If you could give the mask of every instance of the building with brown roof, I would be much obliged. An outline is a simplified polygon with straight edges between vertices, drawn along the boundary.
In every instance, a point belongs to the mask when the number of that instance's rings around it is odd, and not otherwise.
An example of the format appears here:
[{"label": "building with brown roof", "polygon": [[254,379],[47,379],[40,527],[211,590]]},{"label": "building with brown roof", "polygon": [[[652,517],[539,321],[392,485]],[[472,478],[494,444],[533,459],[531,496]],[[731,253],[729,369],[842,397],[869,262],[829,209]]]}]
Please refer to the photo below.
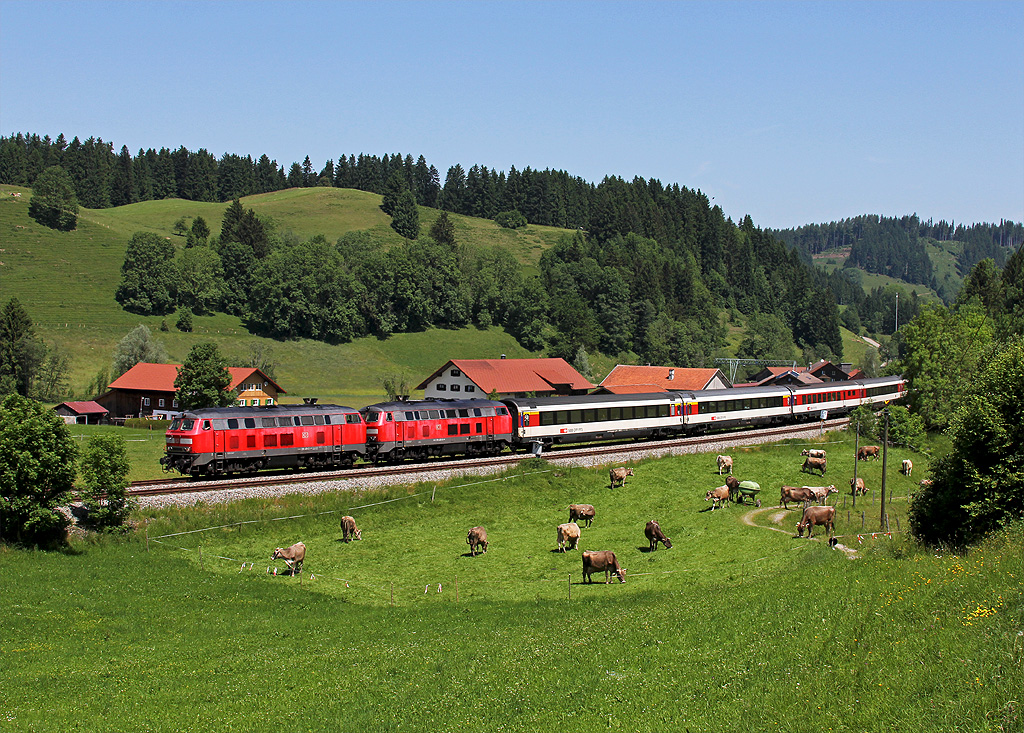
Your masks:
[{"label": "building with brown roof", "polygon": [[[108,410],[110,418],[119,418],[152,416],[169,418],[179,412],[174,383],[181,365],[167,364],[138,363],[109,385],[106,393],[97,398],[96,402]],[[229,369],[232,379],[229,389],[237,392],[237,405],[242,406],[274,405],[285,391],[257,367],[233,367]]]},{"label": "building with brown roof", "polygon": [[423,389],[425,399],[453,398],[458,399],[486,399],[489,394],[496,393],[502,398],[509,397],[567,395],[585,394],[595,387],[562,358],[502,359],[457,359],[449,361],[420,383],[415,389]]},{"label": "building with brown roof", "polygon": [[106,418],[108,410],[101,405],[94,401],[66,401],[53,408],[56,413],[61,416],[66,424],[98,424]]},{"label": "building with brown roof", "polygon": [[605,378],[596,392],[618,394],[663,392],[681,390],[725,389],[733,386],[723,372],[716,368],[683,368],[659,366],[647,366],[617,365]]},{"label": "building with brown roof", "polygon": [[[752,382],[758,384],[804,384],[839,381],[846,381],[851,378],[848,372],[827,360],[823,360],[805,367],[792,368],[786,367],[765,367],[751,378]],[[808,375],[814,379],[808,380],[801,378],[794,381],[793,374]]]}]

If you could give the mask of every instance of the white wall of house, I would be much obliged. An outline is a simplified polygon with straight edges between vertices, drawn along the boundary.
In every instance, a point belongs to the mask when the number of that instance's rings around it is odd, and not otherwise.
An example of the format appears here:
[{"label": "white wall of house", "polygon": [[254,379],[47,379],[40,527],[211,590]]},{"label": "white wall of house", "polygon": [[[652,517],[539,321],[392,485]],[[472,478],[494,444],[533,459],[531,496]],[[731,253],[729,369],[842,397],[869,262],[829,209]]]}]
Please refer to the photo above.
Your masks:
[{"label": "white wall of house", "polygon": [[424,399],[486,399],[488,395],[484,392],[458,369],[454,367],[448,367],[439,375],[428,383],[424,391]]}]

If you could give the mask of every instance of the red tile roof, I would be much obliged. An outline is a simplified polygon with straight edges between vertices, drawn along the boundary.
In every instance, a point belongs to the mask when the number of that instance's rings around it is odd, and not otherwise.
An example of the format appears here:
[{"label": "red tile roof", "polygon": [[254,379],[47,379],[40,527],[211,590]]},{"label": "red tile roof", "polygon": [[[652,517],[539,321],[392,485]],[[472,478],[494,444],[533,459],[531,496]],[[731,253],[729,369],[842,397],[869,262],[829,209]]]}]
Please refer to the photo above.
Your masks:
[{"label": "red tile roof", "polygon": [[[716,368],[677,368],[661,366],[645,366],[617,365],[601,383],[602,387],[614,393],[620,393],[612,389],[630,385],[646,387],[641,391],[652,392],[674,390],[703,390],[721,371]],[[723,381],[729,383],[723,376]]]},{"label": "red tile roof", "polygon": [[574,390],[587,390],[595,386],[584,378],[562,358],[533,358],[529,359],[461,359],[451,360],[418,385],[415,389],[425,389],[429,383],[441,373],[453,366],[459,370],[485,393],[496,391],[503,394],[527,392],[549,392],[558,387]]},{"label": "red tile roof", "polygon": [[[181,365],[175,364],[138,363],[109,385],[109,389],[175,392],[174,383]],[[267,381],[274,385],[279,393],[287,393],[258,368],[250,367],[238,368],[232,366],[229,370],[232,380],[229,389],[233,390],[240,384],[250,379],[254,373],[259,375],[259,381]]]},{"label": "red tile roof", "polygon": [[82,415],[87,414],[106,413],[109,411],[101,405],[94,401],[68,401],[61,404],[77,414]]}]

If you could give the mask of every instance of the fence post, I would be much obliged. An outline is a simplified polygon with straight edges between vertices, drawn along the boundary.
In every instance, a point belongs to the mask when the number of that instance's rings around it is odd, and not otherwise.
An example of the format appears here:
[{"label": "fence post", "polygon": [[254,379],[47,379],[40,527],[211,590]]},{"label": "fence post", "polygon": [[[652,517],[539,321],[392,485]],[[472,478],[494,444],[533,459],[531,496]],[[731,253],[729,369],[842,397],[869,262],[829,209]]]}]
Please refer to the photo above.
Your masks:
[{"label": "fence post", "polygon": [[459,590],[458,577],[459,576],[455,575],[455,592],[456,602],[460,601],[459,600]]},{"label": "fence post", "polygon": [[201,544],[198,549],[199,549],[199,557],[200,561],[201,571],[205,572],[203,560],[202,549]]},{"label": "fence post", "polygon": [[148,531],[148,527],[147,525],[145,532],[146,544],[146,549],[148,553],[150,548],[149,542]]},{"label": "fence post", "polygon": [[572,576],[571,572],[568,576],[568,600],[571,601],[571,584]]},{"label": "fence post", "polygon": [[865,515],[864,511],[861,512],[862,526],[862,531],[864,530],[865,520]]}]

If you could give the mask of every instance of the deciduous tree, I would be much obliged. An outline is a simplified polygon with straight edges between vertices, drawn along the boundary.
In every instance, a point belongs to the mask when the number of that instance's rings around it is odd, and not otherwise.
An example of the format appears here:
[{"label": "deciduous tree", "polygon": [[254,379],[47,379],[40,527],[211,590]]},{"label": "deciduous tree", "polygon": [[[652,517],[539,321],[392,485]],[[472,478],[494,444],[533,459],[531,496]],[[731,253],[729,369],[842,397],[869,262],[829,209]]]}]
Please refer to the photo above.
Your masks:
[{"label": "deciduous tree", "polygon": [[3,540],[24,545],[54,546],[63,542],[68,521],[56,508],[67,500],[72,490],[76,473],[77,447],[65,424],[55,412],[34,401],[19,395],[8,395],[0,405],[0,534]]},{"label": "deciduous tree", "polygon": [[155,233],[139,231],[134,234],[128,244],[121,270],[122,279],[115,294],[116,299],[127,311],[147,315],[161,315],[172,311],[175,300],[175,287],[174,246],[168,241]]},{"label": "deciduous tree", "polygon": [[[140,324],[122,338],[114,349],[112,361],[112,372],[114,380],[139,363],[164,363],[168,361],[168,354],[162,343],[153,337],[149,328],[145,324]],[[104,382],[100,387],[106,387]]]},{"label": "deciduous tree", "polygon": [[190,410],[209,407],[222,407],[234,403],[235,394],[228,389],[232,380],[226,361],[221,355],[216,345],[210,341],[194,345],[179,371],[174,383],[180,408],[184,410]]},{"label": "deciduous tree", "polygon": [[128,478],[130,467],[125,439],[117,432],[91,436],[85,446],[79,462],[81,475],[85,485],[83,501],[88,511],[88,523],[97,529],[116,530],[123,527],[133,507],[133,501],[127,496]]},{"label": "deciduous tree", "polygon": [[29,206],[29,215],[42,225],[61,231],[70,231],[76,228],[79,208],[73,182],[70,175],[61,166],[51,166],[38,175],[33,185],[33,191]]}]

